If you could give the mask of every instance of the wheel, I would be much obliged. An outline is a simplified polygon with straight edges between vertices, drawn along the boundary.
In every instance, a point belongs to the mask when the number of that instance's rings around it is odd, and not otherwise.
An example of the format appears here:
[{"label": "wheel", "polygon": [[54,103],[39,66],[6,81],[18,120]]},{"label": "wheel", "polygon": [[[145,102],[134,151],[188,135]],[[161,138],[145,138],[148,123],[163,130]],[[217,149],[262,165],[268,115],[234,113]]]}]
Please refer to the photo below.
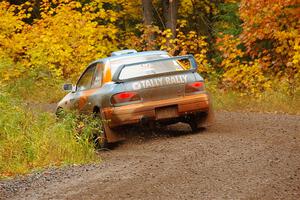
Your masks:
[{"label": "wheel", "polygon": [[59,109],[58,107],[55,113],[56,117],[59,119],[63,118],[65,115],[63,108],[59,107]]},{"label": "wheel", "polygon": [[109,144],[106,136],[106,132],[103,123],[100,113],[100,111],[94,112],[94,116],[93,114],[94,120],[97,120],[98,123],[95,132],[93,134],[93,139],[96,147],[100,149],[107,149],[109,148]]},{"label": "wheel", "polygon": [[207,112],[198,113],[197,115],[191,116],[189,117],[187,122],[190,126],[193,132],[195,132],[207,127],[208,121],[209,123],[212,117],[213,119],[213,113],[211,110]]},{"label": "wheel", "polygon": [[201,123],[202,119],[203,121],[203,116],[196,115],[192,115],[187,118],[187,122],[190,126],[192,130],[192,132],[196,132],[199,131],[199,127]]},{"label": "wheel", "polygon": [[189,124],[192,130],[192,132],[195,132],[199,130],[198,127],[198,121],[197,123],[196,119],[192,118],[194,119],[190,119],[192,120],[187,124]]},{"label": "wheel", "polygon": [[109,148],[109,144],[105,135],[104,131],[100,131],[102,132],[99,134],[94,134],[94,142],[96,147],[101,150],[102,149],[107,149]]}]

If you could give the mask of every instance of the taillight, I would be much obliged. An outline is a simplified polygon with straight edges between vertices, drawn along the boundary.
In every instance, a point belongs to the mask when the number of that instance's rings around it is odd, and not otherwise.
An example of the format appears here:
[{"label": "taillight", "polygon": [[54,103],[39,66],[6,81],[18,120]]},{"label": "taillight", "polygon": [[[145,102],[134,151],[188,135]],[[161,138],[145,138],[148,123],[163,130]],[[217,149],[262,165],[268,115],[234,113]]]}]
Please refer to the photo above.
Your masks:
[{"label": "taillight", "polygon": [[194,92],[203,91],[204,89],[204,82],[202,82],[198,81],[200,82],[195,82],[186,84],[185,91],[186,93],[190,93]]},{"label": "taillight", "polygon": [[114,104],[126,103],[127,102],[137,101],[141,100],[141,99],[138,93],[134,92],[124,92],[116,94],[111,97],[111,103]]}]

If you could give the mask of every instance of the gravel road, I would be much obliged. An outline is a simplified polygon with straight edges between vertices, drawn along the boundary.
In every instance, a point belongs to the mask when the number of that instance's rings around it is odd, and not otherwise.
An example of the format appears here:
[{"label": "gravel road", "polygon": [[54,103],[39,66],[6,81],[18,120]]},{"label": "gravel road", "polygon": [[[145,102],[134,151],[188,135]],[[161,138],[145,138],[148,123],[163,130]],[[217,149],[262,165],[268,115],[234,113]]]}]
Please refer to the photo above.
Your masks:
[{"label": "gravel road", "polygon": [[67,167],[60,169],[50,169],[24,177],[19,177],[12,180],[0,181],[0,199],[148,199],[296,199],[300,199],[300,116],[251,113],[219,112],[216,115],[216,124],[210,128],[194,134],[190,132],[189,127],[184,124],[173,125],[156,133],[140,135],[135,135],[122,144],[117,145],[112,151],[98,152],[103,161],[99,164]]}]

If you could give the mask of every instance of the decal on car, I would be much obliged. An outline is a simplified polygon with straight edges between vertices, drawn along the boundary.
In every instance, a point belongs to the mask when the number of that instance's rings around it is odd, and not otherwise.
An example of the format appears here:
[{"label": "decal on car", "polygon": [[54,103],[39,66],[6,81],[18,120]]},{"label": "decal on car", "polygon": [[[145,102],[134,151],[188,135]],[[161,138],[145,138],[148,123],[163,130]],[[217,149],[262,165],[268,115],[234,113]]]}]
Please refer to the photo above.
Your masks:
[{"label": "decal on car", "polygon": [[187,83],[187,75],[175,75],[177,76],[172,76],[156,78],[145,80],[139,81],[132,83],[133,90],[148,89],[146,88],[158,87],[168,85],[176,84]]}]

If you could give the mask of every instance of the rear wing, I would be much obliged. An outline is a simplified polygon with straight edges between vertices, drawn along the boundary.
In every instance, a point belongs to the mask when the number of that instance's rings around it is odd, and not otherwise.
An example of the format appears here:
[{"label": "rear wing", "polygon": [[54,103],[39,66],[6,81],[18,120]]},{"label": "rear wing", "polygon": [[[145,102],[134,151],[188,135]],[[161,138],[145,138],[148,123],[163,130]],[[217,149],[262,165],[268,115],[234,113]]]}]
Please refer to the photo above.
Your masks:
[{"label": "rear wing", "polygon": [[[193,55],[187,55],[185,56],[178,56],[169,58],[165,58],[153,60],[139,62],[127,64],[125,64],[119,67],[118,68],[115,72],[112,78],[112,81],[117,82],[119,83],[128,81],[141,79],[147,77],[161,76],[162,75],[172,74],[177,73],[175,74],[190,72],[196,72],[198,67]],[[191,68],[187,70],[178,71],[174,71],[156,74],[147,75],[147,76],[124,79],[121,79],[119,78],[122,71],[125,67],[130,67],[130,66],[146,64],[156,62],[166,61],[177,60],[182,60],[185,59],[190,60]]]}]

